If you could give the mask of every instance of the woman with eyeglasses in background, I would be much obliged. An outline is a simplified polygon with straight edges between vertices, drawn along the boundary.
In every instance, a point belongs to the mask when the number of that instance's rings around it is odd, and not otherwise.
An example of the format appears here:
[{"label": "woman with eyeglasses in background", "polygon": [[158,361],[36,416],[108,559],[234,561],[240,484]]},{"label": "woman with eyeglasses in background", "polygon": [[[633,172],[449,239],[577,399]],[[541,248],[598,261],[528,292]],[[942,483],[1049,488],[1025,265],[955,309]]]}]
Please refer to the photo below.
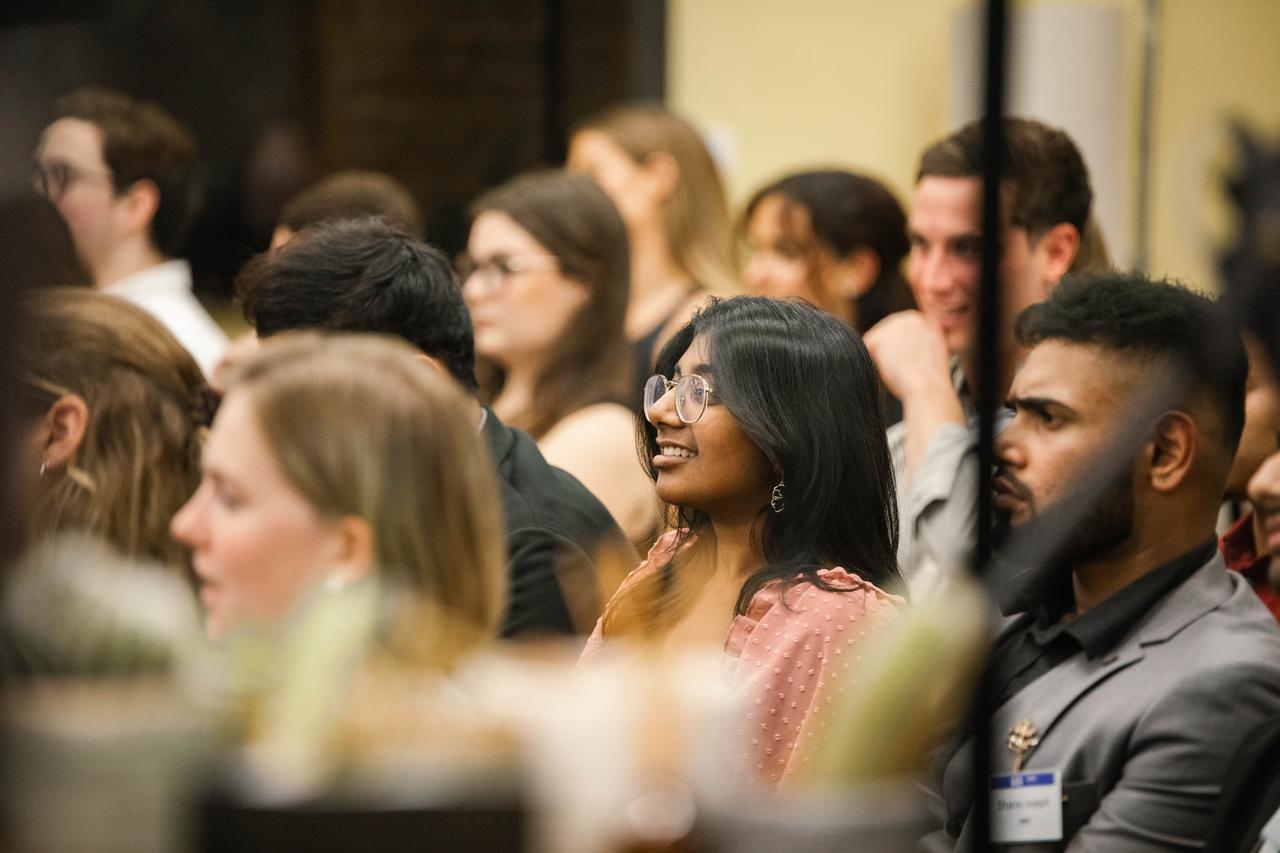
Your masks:
[{"label": "woman with eyeglasses in background", "polygon": [[849,680],[860,642],[876,628],[893,620],[904,600],[890,592],[904,588],[895,559],[897,526],[893,479],[873,363],[857,335],[834,317],[806,304],[755,297],[712,300],[664,346],[645,388],[645,415],[641,437],[657,493],[671,510],[674,529],[663,535],[610,602],[583,656],[589,659],[604,641],[620,637],[648,640],[664,651],[700,646],[720,648],[744,702],[749,773],[764,783],[777,785],[797,773],[820,744],[821,712]]},{"label": "woman with eyeglasses in background", "polygon": [[633,412],[624,404],[629,366],[623,325],[628,296],[629,256],[626,229],[609,197],[590,178],[561,171],[548,171],[522,176],[481,196],[472,206],[473,222],[462,267],[463,293],[472,317],[482,396],[504,422],[532,434],[548,461],[574,475],[600,499],[633,543],[651,543],[657,507],[653,489],[636,456]]}]

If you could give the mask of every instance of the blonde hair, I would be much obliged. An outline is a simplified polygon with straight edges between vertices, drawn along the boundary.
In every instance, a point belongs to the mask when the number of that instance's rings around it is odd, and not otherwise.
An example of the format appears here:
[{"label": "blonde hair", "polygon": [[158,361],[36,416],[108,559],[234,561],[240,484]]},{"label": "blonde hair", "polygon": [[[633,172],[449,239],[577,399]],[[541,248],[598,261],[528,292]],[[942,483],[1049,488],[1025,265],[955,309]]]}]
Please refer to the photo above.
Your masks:
[{"label": "blonde hair", "polygon": [[244,394],[286,480],[322,515],[361,517],[371,526],[376,572],[391,595],[384,638],[394,650],[417,660],[447,665],[458,653],[496,637],[505,602],[505,548],[494,469],[460,390],[421,361],[410,346],[387,336],[302,333],[273,336],[256,356],[231,371],[228,394]]},{"label": "blonde hair", "polygon": [[733,260],[729,208],[723,182],[713,159],[697,130],[689,122],[659,104],[628,104],[606,110],[575,128],[575,132],[593,130],[604,134],[639,164],[657,152],[667,153],[677,164],[679,176],[674,189],[664,203],[664,229],[673,259],[696,284],[713,292],[732,293],[738,289]]},{"label": "blonde hair", "polygon": [[149,559],[185,569],[189,553],[169,536],[169,520],[198,486],[200,475],[200,441],[209,392],[198,364],[162,325],[143,310],[118,298],[79,288],[55,288],[29,294],[22,302],[28,325],[19,342],[19,375],[29,416],[40,417],[60,398],[72,394],[84,400],[89,416],[81,443],[67,463],[48,470],[40,479],[28,519],[28,531],[33,543],[58,531],[81,529],[100,537],[128,556]]}]

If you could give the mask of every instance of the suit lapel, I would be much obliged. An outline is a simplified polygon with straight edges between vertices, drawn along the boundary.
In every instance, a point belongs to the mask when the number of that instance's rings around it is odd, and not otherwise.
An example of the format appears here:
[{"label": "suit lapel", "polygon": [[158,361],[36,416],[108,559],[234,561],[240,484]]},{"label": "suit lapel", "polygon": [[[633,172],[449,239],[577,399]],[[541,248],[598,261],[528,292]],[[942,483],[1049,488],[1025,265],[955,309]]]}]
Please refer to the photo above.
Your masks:
[{"label": "suit lapel", "polygon": [[1051,731],[1066,711],[1097,685],[1118,672],[1140,661],[1144,655],[1138,642],[1128,642],[1116,653],[1093,660],[1080,653],[1033,682],[999,708],[993,716],[993,747],[1000,759],[993,759],[993,766],[998,769],[1012,768],[1015,753],[1008,747],[1007,740],[1014,726],[1024,722],[1031,723],[1038,742],[1024,753],[1023,767],[1034,754],[1036,747]]},{"label": "suit lapel", "polygon": [[[1118,672],[1140,661],[1144,656],[1143,648],[1166,642],[1187,626],[1218,607],[1230,596],[1233,587],[1221,555],[1216,553],[1211,559],[1155,606],[1114,652],[1093,661],[1080,653],[1026,687],[997,710],[993,717],[995,748],[1008,759],[997,762],[996,766],[1012,766],[1013,754],[1005,745],[1012,727],[1023,721],[1031,722],[1041,742],[1067,710],[1097,685]],[[1033,747],[1024,754],[1024,763],[1036,752]]]}]

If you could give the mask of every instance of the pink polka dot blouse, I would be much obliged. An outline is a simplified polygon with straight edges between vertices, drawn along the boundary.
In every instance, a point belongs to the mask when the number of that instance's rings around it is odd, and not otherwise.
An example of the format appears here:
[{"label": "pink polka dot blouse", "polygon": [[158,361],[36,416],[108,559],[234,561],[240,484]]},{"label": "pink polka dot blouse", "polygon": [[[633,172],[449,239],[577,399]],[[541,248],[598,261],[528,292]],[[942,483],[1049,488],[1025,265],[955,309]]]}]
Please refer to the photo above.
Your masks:
[{"label": "pink polka dot blouse", "polygon": [[[894,621],[905,602],[840,567],[818,571],[820,577],[837,591],[825,590],[805,581],[792,584],[784,594],[782,581],[771,581],[754,595],[744,613],[734,616],[723,646],[729,682],[745,705],[741,728],[741,763],[750,776],[769,786],[779,786],[798,773],[820,747],[828,714],[844,692],[857,688],[857,670],[865,640],[883,626]],[[662,568],[675,556],[673,531],[658,539],[645,562],[628,576],[618,593]],[[594,656],[604,640],[599,622],[582,655],[583,662]]]}]

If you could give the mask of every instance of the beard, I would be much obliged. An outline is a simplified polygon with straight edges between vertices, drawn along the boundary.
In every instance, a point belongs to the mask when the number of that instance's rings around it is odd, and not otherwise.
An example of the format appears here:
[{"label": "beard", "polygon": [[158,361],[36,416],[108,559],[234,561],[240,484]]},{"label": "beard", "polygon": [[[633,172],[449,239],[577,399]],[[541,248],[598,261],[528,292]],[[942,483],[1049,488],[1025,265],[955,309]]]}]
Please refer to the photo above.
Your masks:
[{"label": "beard", "polygon": [[[1104,556],[1129,539],[1133,530],[1134,502],[1134,487],[1132,479],[1127,473],[1106,489],[1070,528],[1070,532],[1064,537],[1058,532],[1063,522],[1061,504],[1056,504],[1033,514],[1025,523],[1013,525],[1007,511],[997,511],[995,520],[994,539],[997,548],[1003,548],[1013,536],[1025,541],[1061,541],[1051,556],[1045,553],[1046,560],[1067,570]],[[1015,487],[1022,486],[1015,480]]]}]

